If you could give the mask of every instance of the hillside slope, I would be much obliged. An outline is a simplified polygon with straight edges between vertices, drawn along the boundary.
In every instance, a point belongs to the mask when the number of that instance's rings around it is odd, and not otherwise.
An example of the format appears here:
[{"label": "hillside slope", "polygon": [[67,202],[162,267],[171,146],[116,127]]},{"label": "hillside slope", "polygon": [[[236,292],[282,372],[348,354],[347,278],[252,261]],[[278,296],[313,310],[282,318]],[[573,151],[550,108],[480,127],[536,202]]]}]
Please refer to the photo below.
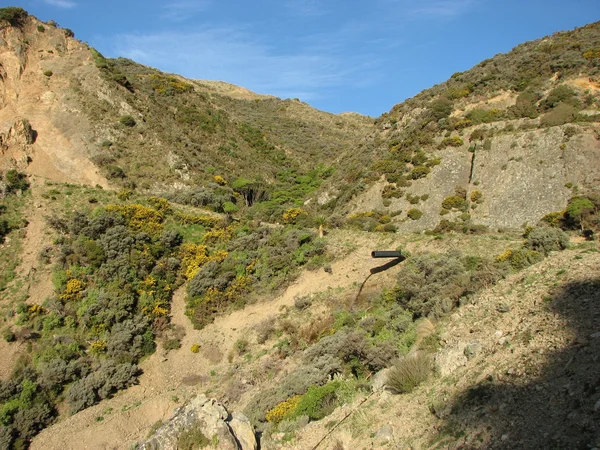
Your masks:
[{"label": "hillside slope", "polygon": [[372,120],[358,115],[334,115],[322,112],[296,100],[285,100],[258,94],[224,83],[190,80],[160,72],[125,59],[110,60],[72,37],[72,32],[39,21],[31,15],[13,24],[7,23],[1,28],[0,55],[1,72],[0,81],[0,120],[8,137],[20,117],[30,123],[34,134],[26,143],[3,140],[2,168],[18,167],[54,180],[106,185],[106,176],[113,185],[166,191],[212,181],[216,174],[231,181],[241,176],[266,182],[294,183],[296,177],[305,176],[320,165],[327,168],[343,150],[347,150],[372,127]]},{"label": "hillside slope", "polygon": [[[342,215],[377,211],[389,216],[400,231],[432,230],[442,222],[445,227],[468,228],[472,225],[484,225],[493,228],[518,228],[524,223],[535,223],[545,214],[563,209],[571,196],[598,189],[600,160],[600,57],[600,22],[523,44],[508,53],[495,56],[396,106],[377,120],[379,130],[369,144],[363,142],[362,151],[346,154],[345,169],[338,172],[345,182],[328,185],[325,189],[331,210]],[[465,201],[449,198],[457,195]],[[408,214],[411,209],[419,213]]]},{"label": "hillside slope", "polygon": [[[0,371],[0,449],[133,448],[167,422],[175,409],[200,393],[215,399],[252,428],[262,448],[350,449],[391,447],[423,449],[595,448],[600,445],[599,315],[600,149],[600,23],[519,46],[408,100],[378,119],[322,113],[299,101],[260,95],[226,83],[184,79],[123,59],[107,59],[52,23],[42,23],[19,8],[0,8],[0,288],[1,353],[7,363]],[[205,441],[218,448],[231,448],[201,422],[173,435],[174,445],[184,449]],[[400,259],[372,259],[371,250],[401,250]]]}]

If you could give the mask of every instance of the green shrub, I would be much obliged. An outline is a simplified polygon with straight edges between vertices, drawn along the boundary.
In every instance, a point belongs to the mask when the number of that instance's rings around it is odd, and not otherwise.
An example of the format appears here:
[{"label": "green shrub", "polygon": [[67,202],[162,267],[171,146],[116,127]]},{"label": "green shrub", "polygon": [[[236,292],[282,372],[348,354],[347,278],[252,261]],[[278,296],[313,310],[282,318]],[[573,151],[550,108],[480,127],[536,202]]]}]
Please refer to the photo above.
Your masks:
[{"label": "green shrub", "polygon": [[383,199],[400,198],[404,195],[404,191],[403,191],[397,187],[391,184],[389,184],[385,186],[384,187],[381,195]]},{"label": "green shrub", "polygon": [[587,225],[595,210],[595,205],[589,198],[582,196],[578,197],[574,197],[570,199],[566,211],[566,215],[575,226],[580,226],[582,230]]},{"label": "green shrub", "polygon": [[123,125],[127,127],[134,127],[136,124],[136,122],[134,118],[130,115],[124,115],[119,118],[119,122]]},{"label": "green shrub", "polygon": [[433,120],[437,120],[448,117],[452,113],[454,109],[453,102],[446,98],[442,97],[431,102],[429,106],[429,114]]},{"label": "green shrub", "polygon": [[458,136],[454,135],[445,138],[442,140],[439,146],[440,148],[451,147],[461,147],[464,143],[464,141]]},{"label": "green shrub", "polygon": [[308,416],[310,420],[319,420],[328,415],[332,412],[336,405],[336,392],[339,388],[341,383],[338,381],[333,381],[323,386],[311,386],[306,393],[302,395],[293,413],[293,417]]},{"label": "green shrub", "polygon": [[419,165],[414,167],[407,177],[408,179],[412,179],[414,180],[426,177],[430,172],[431,171],[430,167],[428,167],[423,165]]},{"label": "green shrub", "polygon": [[510,113],[517,118],[528,118],[532,119],[537,118],[539,114],[537,108],[537,102],[541,99],[541,95],[534,91],[528,89],[519,94],[516,100],[516,104],[509,108]]},{"label": "green shrub", "polygon": [[42,33],[45,32],[45,27],[43,25],[39,24],[38,26],[37,24],[37,31]]},{"label": "green shrub", "polygon": [[445,198],[442,202],[442,208],[449,211],[453,210],[457,210],[466,211],[468,208],[468,204],[466,200],[461,196],[457,195],[453,195]]},{"label": "green shrub", "polygon": [[5,8],[0,8],[0,21],[7,21],[13,26],[21,26],[26,18],[28,17],[28,13],[23,8],[17,7],[7,7]]},{"label": "green shrub", "polygon": [[42,73],[47,77],[51,77],[53,74],[52,70],[47,70]]},{"label": "green shrub", "polygon": [[536,251],[525,248],[514,250],[507,250],[497,257],[498,262],[508,262],[511,267],[516,270],[521,270],[531,265],[541,261],[544,256],[540,253]]},{"label": "green shrub", "polygon": [[555,108],[561,104],[567,104],[571,106],[575,107],[579,106],[579,100],[577,99],[576,92],[570,87],[566,85],[561,85],[556,88],[552,89],[548,94],[546,98],[540,103],[540,107],[544,110],[549,110]]},{"label": "green shrub", "polygon": [[30,185],[29,184],[26,175],[13,169],[7,171],[4,178],[8,188],[8,191],[11,192],[24,191],[28,189]]},{"label": "green shrub", "polygon": [[571,105],[565,103],[561,103],[556,107],[545,114],[540,120],[540,125],[548,127],[561,125],[575,121],[577,117],[577,109]]},{"label": "green shrub", "polygon": [[431,356],[423,353],[418,353],[415,355],[405,356],[397,361],[389,371],[386,384],[389,390],[394,393],[399,394],[412,392],[416,387],[428,378],[432,371],[433,362]]},{"label": "green shrub", "polygon": [[500,120],[502,112],[497,109],[490,109],[492,110],[476,108],[467,113],[465,117],[471,121],[475,125],[483,123],[488,123]]},{"label": "green shrub", "polygon": [[205,448],[211,444],[211,440],[203,434],[202,429],[202,424],[198,423],[195,426],[182,432],[178,437],[177,442],[177,449],[182,450],[195,450]]},{"label": "green shrub", "polygon": [[481,203],[483,200],[483,194],[478,190],[473,190],[471,193],[470,198],[472,202],[477,203]]},{"label": "green shrub", "polygon": [[529,232],[525,246],[527,248],[541,253],[547,256],[550,251],[558,251],[563,250],[568,247],[569,239],[565,232],[558,228],[544,227],[538,227]]},{"label": "green shrub", "polygon": [[418,220],[423,216],[423,212],[418,209],[414,208],[409,210],[408,209],[407,216],[412,220]]},{"label": "green shrub", "polygon": [[227,201],[223,203],[223,211],[227,214],[232,214],[239,211],[239,209],[234,203],[230,201]]}]

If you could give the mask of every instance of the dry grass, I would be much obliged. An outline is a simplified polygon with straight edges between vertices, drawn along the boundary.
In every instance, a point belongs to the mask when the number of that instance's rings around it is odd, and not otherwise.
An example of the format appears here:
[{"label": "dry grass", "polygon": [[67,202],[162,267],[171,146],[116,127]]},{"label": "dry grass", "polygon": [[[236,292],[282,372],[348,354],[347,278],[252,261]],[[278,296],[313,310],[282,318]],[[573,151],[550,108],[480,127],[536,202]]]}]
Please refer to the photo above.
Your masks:
[{"label": "dry grass", "polygon": [[416,387],[428,378],[431,373],[433,365],[433,361],[430,355],[418,353],[414,355],[410,355],[398,360],[391,369],[388,375],[387,384],[390,391],[397,394],[408,393],[415,389]]}]

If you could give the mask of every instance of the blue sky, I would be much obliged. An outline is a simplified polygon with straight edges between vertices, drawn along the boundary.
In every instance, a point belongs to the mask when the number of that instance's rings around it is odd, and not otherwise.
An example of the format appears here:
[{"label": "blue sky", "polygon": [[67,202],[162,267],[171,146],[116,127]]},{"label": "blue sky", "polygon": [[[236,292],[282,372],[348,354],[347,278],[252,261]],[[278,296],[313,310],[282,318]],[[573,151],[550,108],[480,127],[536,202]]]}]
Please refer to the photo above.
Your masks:
[{"label": "blue sky", "polygon": [[498,53],[508,51],[519,43],[600,20],[600,0],[395,0],[98,0],[21,0],[8,4],[22,7],[43,21],[52,20],[74,31],[77,38],[88,43],[108,57],[123,56],[144,64],[191,78],[227,81],[257,92],[285,98],[298,98],[320,109],[336,113],[352,111],[377,117],[394,105],[437,83],[445,81],[452,73],[465,70]]}]

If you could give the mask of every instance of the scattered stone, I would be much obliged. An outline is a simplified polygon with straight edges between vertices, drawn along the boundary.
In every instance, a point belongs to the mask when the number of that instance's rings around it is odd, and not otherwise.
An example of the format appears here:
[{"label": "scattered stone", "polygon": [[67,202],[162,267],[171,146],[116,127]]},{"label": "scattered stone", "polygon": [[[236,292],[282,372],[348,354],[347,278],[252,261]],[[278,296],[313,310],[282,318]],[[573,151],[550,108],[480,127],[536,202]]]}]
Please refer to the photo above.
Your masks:
[{"label": "scattered stone", "polygon": [[465,356],[465,344],[460,344],[456,347],[446,348],[439,352],[435,357],[435,363],[437,371],[442,377],[450,374],[460,367],[465,366],[468,361],[467,356]]},{"label": "scattered stone", "polygon": [[481,350],[482,349],[482,345],[478,342],[472,342],[474,343],[470,343],[465,347],[464,354],[467,358],[469,360],[476,356]]},{"label": "scattered stone", "polygon": [[498,305],[497,304],[496,310],[501,313],[505,313],[510,312],[510,306],[506,304],[502,303]]},{"label": "scattered stone", "polygon": [[386,387],[387,379],[390,369],[388,368],[384,368],[376,373],[371,380],[371,387],[374,392],[383,390]]},{"label": "scattered stone", "polygon": [[388,424],[378,430],[375,435],[375,440],[379,442],[384,442],[388,443],[392,441],[393,439],[393,428]]},{"label": "scattered stone", "polygon": [[600,411],[600,399],[599,399],[594,406],[594,411],[596,411],[596,412]]},{"label": "scattered stone", "polygon": [[600,338],[600,332],[596,332],[592,334],[591,333],[590,338],[595,339],[596,339]]}]

